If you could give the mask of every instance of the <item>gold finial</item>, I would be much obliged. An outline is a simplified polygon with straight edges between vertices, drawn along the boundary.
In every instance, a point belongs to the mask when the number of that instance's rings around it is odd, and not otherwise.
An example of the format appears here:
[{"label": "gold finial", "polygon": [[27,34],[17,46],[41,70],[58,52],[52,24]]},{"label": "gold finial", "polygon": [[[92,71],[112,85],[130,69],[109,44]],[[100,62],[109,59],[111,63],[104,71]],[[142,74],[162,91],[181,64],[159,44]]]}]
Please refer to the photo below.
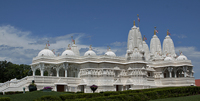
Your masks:
[{"label": "gold finial", "polygon": [[90,49],[91,47],[93,45],[90,45]]},{"label": "gold finial", "polygon": [[68,44],[68,47],[70,47],[70,44]]},{"label": "gold finial", "polygon": [[58,57],[60,55],[58,52]]},{"label": "gold finial", "polygon": [[134,27],[135,25],[135,19],[134,21]]},{"label": "gold finial", "polygon": [[139,17],[139,14],[136,15]]},{"label": "gold finial", "polygon": [[156,34],[156,26],[153,28],[155,28],[154,33],[155,36]]},{"label": "gold finial", "polygon": [[143,41],[146,41],[144,40],[145,36],[144,34]]},{"label": "gold finial", "polygon": [[110,46],[109,49],[111,49]]},{"label": "gold finial", "polygon": [[47,48],[47,43],[46,46]]},{"label": "gold finial", "polygon": [[169,34],[168,35],[169,32],[169,28],[167,31],[167,37]]},{"label": "gold finial", "polygon": [[74,39],[74,43],[75,45],[75,41]]}]

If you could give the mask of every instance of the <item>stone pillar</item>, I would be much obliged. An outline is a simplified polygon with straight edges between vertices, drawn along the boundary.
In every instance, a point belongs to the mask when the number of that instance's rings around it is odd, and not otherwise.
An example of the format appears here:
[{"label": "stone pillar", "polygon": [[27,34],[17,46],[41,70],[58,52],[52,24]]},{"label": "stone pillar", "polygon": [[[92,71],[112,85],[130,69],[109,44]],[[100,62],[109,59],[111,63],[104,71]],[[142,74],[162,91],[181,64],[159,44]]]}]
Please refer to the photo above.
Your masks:
[{"label": "stone pillar", "polygon": [[65,77],[67,77],[68,64],[69,63],[63,63],[63,66],[65,70]]},{"label": "stone pillar", "polygon": [[33,76],[35,76],[35,69],[32,69],[33,73]]},{"label": "stone pillar", "polygon": [[35,76],[35,67],[34,69],[32,65],[31,68],[33,72],[33,76]]},{"label": "stone pillar", "polygon": [[177,78],[176,71],[177,73],[177,70],[174,66],[174,77]]},{"label": "stone pillar", "polygon": [[173,68],[172,67],[168,67],[169,75],[170,79],[172,76],[172,70]]},{"label": "stone pillar", "polygon": [[189,74],[191,78],[192,76],[192,68],[193,68],[192,66],[189,70]]},{"label": "stone pillar", "polygon": [[59,68],[56,69],[57,73],[57,77],[59,77]]},{"label": "stone pillar", "polygon": [[40,68],[41,76],[43,76],[44,71],[45,70],[41,69]]},{"label": "stone pillar", "polygon": [[67,69],[65,69],[65,77],[67,77]]},{"label": "stone pillar", "polygon": [[40,69],[41,76],[43,76],[44,70],[44,64],[41,63],[40,65],[39,63]]},{"label": "stone pillar", "polygon": [[184,77],[186,77],[187,67],[185,65],[183,68],[184,73]]}]

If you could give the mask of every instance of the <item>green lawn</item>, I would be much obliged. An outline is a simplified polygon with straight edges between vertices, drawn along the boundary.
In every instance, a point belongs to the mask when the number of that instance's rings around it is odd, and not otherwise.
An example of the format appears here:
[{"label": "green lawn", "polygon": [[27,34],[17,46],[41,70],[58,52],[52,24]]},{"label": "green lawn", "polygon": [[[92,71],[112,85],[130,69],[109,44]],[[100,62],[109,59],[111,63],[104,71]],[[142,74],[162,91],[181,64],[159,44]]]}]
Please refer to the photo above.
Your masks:
[{"label": "green lawn", "polygon": [[47,92],[39,91],[35,91],[33,92],[28,92],[24,94],[20,94],[8,95],[0,95],[0,97],[7,97],[11,98],[11,101],[32,101],[44,95],[53,95],[58,96],[62,94],[68,94],[65,92]]},{"label": "green lawn", "polygon": [[151,101],[200,101],[200,95],[195,95],[191,96],[182,97],[168,98],[164,99],[150,100]]}]

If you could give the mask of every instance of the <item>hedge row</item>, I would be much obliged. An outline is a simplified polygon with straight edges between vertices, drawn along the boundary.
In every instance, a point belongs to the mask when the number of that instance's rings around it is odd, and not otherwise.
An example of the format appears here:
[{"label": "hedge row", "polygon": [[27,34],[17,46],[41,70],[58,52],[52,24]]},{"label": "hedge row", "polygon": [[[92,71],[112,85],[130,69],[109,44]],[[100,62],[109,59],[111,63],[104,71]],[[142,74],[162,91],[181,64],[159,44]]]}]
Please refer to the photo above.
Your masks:
[{"label": "hedge row", "polygon": [[[63,101],[100,101],[106,101],[104,100],[113,101],[127,101],[131,100],[132,101],[145,101],[157,99],[173,97],[178,97],[182,96],[195,95],[200,94],[200,87],[192,86],[188,86],[190,87],[172,87],[158,88],[148,89],[136,90],[118,91],[113,91],[97,93],[87,93],[69,94],[63,94],[58,97],[56,98],[60,98]],[[44,96],[39,99],[35,101],[43,101],[41,100],[48,101],[54,101],[50,99],[54,99],[56,97],[48,96]]]},{"label": "hedge row", "polygon": [[62,101],[59,97],[50,95],[46,95],[44,96],[43,96],[33,101]]},{"label": "hedge row", "polygon": [[19,94],[23,93],[23,91],[11,91],[9,92],[5,92],[5,95],[8,95]]},{"label": "hedge row", "polygon": [[[131,101],[129,100],[134,101],[147,101],[157,99],[173,97],[187,96],[192,95],[200,94],[200,87],[178,87],[174,88],[169,88],[157,89],[157,90],[155,89],[151,91],[148,91],[148,90],[145,92],[141,91],[140,93],[136,93],[122,94],[116,95],[104,96],[93,98],[92,98],[86,99],[88,98],[75,99],[75,101],[105,101],[105,100],[108,101]],[[67,100],[68,99],[64,100],[67,101]]]},{"label": "hedge row", "polygon": [[1,96],[0,101],[10,101],[12,100],[8,97],[2,97]]},{"label": "hedge row", "polygon": [[86,99],[91,98],[92,98],[104,96],[116,95],[123,94],[138,93],[144,92],[157,90],[160,89],[161,90],[162,89],[166,89],[175,88],[173,87],[166,87],[164,88],[155,88],[147,89],[133,90],[119,91],[110,91],[98,93],[88,93],[74,94],[64,94],[60,95],[60,97],[63,101],[67,99],[69,100],[71,99],[84,98],[88,98]]}]

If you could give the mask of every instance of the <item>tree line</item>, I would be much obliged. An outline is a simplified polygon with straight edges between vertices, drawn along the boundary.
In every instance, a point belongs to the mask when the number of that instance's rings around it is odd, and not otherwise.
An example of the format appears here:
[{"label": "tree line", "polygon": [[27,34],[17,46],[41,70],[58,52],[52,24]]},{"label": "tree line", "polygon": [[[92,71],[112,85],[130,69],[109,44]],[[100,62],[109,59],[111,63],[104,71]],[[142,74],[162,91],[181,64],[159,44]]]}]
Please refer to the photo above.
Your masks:
[{"label": "tree line", "polygon": [[14,78],[19,79],[23,78],[27,76],[32,76],[32,72],[31,67],[30,65],[22,64],[14,64],[11,62],[7,62],[6,60],[4,61],[0,61],[0,83],[3,83],[9,80],[14,79]]}]

